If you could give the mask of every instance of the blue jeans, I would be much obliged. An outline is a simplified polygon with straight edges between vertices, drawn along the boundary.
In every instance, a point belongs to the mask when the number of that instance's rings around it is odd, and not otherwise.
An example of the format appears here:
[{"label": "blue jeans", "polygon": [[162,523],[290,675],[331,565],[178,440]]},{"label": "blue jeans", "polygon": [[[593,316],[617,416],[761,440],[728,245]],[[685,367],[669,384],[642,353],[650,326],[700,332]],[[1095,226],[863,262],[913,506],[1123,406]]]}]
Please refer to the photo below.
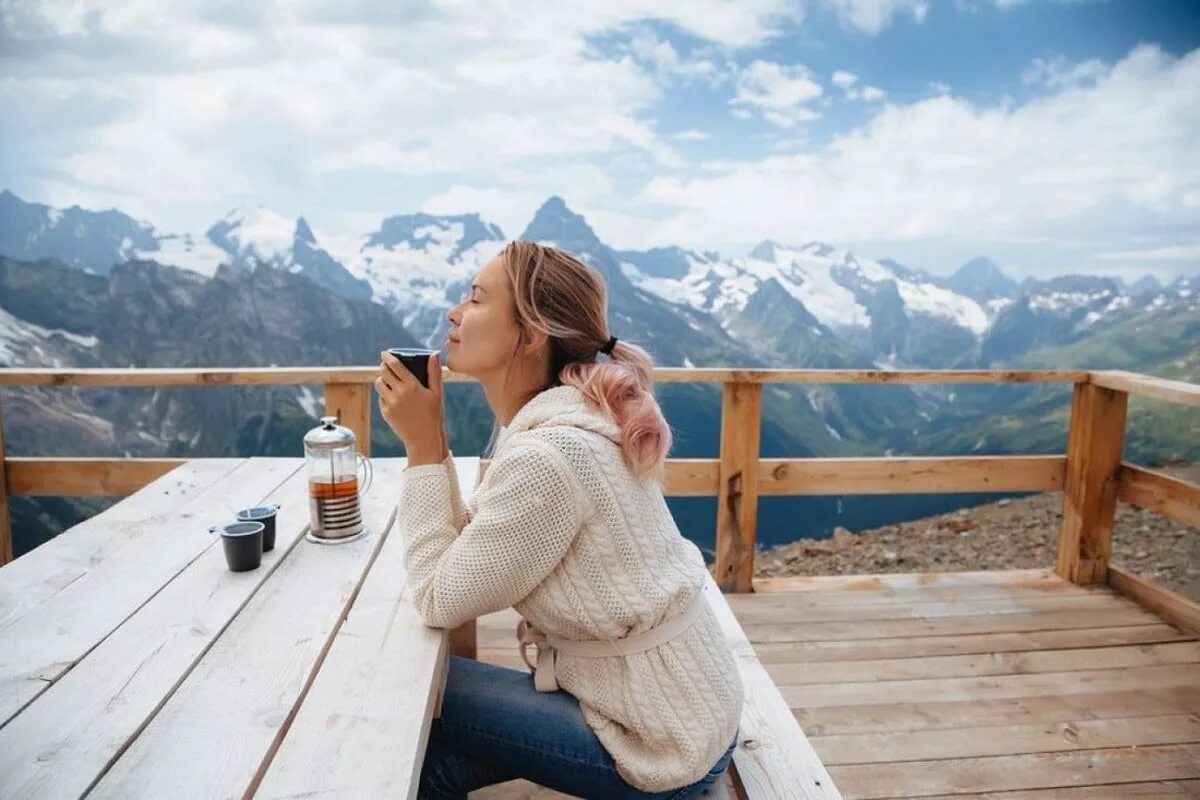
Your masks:
[{"label": "blue jeans", "polygon": [[519,778],[583,798],[682,800],[698,797],[723,774],[730,762],[735,741],[704,778],[694,784],[665,792],[649,793],[630,786],[618,775],[613,760],[584,719],[577,700],[567,692],[538,693],[528,673],[451,656],[441,718],[434,721],[423,766],[419,798],[463,800],[469,791]]}]

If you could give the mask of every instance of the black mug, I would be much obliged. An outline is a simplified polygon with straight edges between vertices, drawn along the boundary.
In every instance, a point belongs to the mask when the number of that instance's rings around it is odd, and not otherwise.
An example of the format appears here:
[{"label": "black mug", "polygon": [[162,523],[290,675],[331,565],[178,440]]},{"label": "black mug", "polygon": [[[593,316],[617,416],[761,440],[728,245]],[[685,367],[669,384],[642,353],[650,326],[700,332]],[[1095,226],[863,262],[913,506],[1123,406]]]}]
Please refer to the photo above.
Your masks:
[{"label": "black mug", "polygon": [[262,522],[265,527],[263,534],[263,552],[269,552],[275,547],[276,523],[277,514],[281,507],[278,503],[266,506],[260,506],[240,510],[236,514],[237,521],[246,521]]},{"label": "black mug", "polygon": [[428,363],[431,356],[439,351],[421,348],[389,348],[387,352],[399,359],[404,365],[419,381],[425,388],[429,388],[428,369]]},{"label": "black mug", "polygon": [[219,533],[222,538],[224,553],[228,568],[232,571],[237,572],[253,570],[260,566],[263,553],[263,539],[264,523],[257,521],[244,521],[209,527],[210,533]]}]

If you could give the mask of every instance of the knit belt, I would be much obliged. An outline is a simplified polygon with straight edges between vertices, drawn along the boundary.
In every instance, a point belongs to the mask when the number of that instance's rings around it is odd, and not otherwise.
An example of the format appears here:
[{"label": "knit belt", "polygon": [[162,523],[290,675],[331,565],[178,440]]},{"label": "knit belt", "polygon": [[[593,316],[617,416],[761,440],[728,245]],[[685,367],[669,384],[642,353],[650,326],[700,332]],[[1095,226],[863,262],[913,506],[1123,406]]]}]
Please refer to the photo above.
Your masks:
[{"label": "knit belt", "polygon": [[[555,669],[556,654],[561,653],[572,657],[595,658],[634,655],[662,645],[676,638],[688,630],[698,620],[705,603],[702,591],[698,591],[688,607],[680,613],[641,633],[614,640],[577,641],[545,633],[524,619],[518,624],[517,633],[522,658],[534,673],[535,689],[540,692],[551,692],[559,689]],[[527,650],[531,644],[536,648],[536,664],[530,660]]]}]

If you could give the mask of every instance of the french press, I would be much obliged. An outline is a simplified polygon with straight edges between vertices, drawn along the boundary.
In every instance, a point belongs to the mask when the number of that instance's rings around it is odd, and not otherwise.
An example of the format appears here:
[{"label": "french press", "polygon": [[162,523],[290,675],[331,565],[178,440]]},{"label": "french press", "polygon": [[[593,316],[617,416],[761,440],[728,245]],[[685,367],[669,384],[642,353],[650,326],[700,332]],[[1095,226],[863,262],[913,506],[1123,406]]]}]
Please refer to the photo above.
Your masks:
[{"label": "french press", "polygon": [[[356,436],[351,429],[337,424],[337,416],[321,417],[321,425],[309,431],[303,439],[309,487],[310,509],[310,532],[305,536],[308,540],[320,543],[344,542],[356,538],[365,532],[360,499],[370,487],[373,476],[370,460],[356,451]],[[360,466],[363,472],[363,479],[360,487]]]}]

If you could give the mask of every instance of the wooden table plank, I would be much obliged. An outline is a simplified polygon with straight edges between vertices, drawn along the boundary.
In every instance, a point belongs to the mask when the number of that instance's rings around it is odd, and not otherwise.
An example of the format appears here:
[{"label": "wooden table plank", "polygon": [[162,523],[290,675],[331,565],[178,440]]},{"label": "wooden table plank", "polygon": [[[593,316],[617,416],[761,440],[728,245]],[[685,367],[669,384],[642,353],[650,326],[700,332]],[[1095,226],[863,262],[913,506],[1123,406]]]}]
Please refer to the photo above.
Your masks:
[{"label": "wooden table plank", "polygon": [[203,459],[188,462],[100,513],[79,523],[0,569],[0,630],[49,599],[148,529],[142,523],[170,512],[210,487],[242,463],[243,459]]},{"label": "wooden table plank", "polygon": [[933,730],[823,736],[809,738],[826,766],[1005,755],[1167,744],[1200,743],[1200,713],[1181,713],[1169,715],[1096,720],[1080,719],[1056,723],[1034,723]]},{"label": "wooden table plank", "polygon": [[989,724],[1054,723],[1083,718],[1104,719],[1165,715],[1200,707],[1200,686],[1164,687],[1142,686],[1104,692],[1033,696],[996,700],[968,700],[916,703],[899,702],[878,704],[811,708],[793,708],[793,713],[812,736],[881,732],[912,731],[975,727],[985,721]]},{"label": "wooden table plank", "polygon": [[1107,749],[980,758],[909,762],[893,764],[840,766],[829,770],[848,796],[858,798],[919,797],[942,794],[1029,789],[1200,778],[1200,745],[1189,744]]},{"label": "wooden table plank", "polygon": [[4,724],[85,656],[197,558],[218,542],[206,527],[229,516],[226,506],[235,508],[258,504],[303,465],[296,459],[251,459],[174,511],[160,515],[157,526],[145,532],[45,602],[0,632],[0,725]]},{"label": "wooden table plank", "polygon": [[[425,626],[409,597],[402,531],[395,527],[389,533],[346,620],[338,632],[316,678],[253,797],[262,798],[292,798],[303,795],[364,798],[416,797],[432,712],[443,682],[448,632]],[[473,493],[479,459],[455,459],[464,501]]]},{"label": "wooden table plank", "polygon": [[52,798],[81,796],[160,708],[255,591],[259,589],[308,529],[307,476],[301,469],[265,500],[282,505],[277,517],[276,548],[264,554],[261,568],[243,573],[229,573],[220,544],[209,548],[29,707],[0,730],[0,798]]},{"label": "wooden table plank", "polygon": [[879,704],[901,697],[907,702],[1001,699],[1052,694],[1072,694],[1118,690],[1142,686],[1176,687],[1181,686],[1200,686],[1200,665],[1190,664],[1132,668],[998,676],[979,678],[940,678],[920,680],[813,684],[779,687],[791,706],[809,708],[824,706],[842,706]]},{"label": "wooden table plank", "polygon": [[398,460],[375,460],[375,481],[362,506],[368,534],[355,540],[332,545],[300,541],[267,582],[243,608],[157,714],[95,786],[88,798],[162,797],[171,798],[200,794],[211,797],[242,796],[268,753],[284,731],[362,581],[394,513],[400,467]]},{"label": "wooden table plank", "polygon": [[1096,647],[1193,641],[1193,637],[1167,624],[1157,622],[1151,624],[1057,630],[999,633],[961,633],[953,635],[803,642],[754,642],[755,649],[762,663],[822,662],[888,658],[901,658],[917,656],[962,655]]},{"label": "wooden table plank", "polygon": [[1200,663],[1200,642],[1190,641],[1165,644],[1038,651],[1015,653],[987,653],[975,655],[773,664],[766,668],[777,685],[866,681],[883,681],[1023,674],[1080,670]]}]

